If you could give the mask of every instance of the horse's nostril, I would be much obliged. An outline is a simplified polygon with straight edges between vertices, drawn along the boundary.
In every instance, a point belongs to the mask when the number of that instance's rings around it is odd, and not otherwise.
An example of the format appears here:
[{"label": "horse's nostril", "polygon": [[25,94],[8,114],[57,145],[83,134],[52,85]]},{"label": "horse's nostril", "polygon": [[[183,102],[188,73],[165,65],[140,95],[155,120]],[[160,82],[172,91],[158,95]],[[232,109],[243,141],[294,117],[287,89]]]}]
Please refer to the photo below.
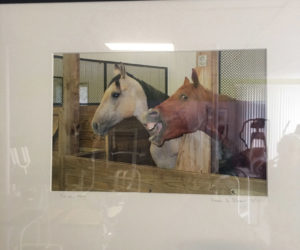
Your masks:
[{"label": "horse's nostril", "polygon": [[148,115],[154,117],[158,117],[159,115],[159,114],[158,110],[152,109],[151,108],[148,112]]},{"label": "horse's nostril", "polygon": [[93,125],[92,125],[94,130],[97,131],[98,131],[98,128],[99,126],[97,122],[94,122]]}]

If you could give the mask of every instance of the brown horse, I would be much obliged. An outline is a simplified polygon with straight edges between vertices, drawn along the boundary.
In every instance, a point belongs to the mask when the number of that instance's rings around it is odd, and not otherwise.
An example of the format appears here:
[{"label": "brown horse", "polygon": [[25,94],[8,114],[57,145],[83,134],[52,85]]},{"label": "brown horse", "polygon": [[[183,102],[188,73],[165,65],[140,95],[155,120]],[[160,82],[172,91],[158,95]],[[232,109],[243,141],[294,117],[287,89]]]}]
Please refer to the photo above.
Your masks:
[{"label": "brown horse", "polygon": [[[240,153],[238,149],[238,144],[240,141],[240,129],[238,126],[244,122],[239,120],[240,118],[236,115],[240,101],[236,100],[224,95],[217,95],[206,89],[199,83],[198,76],[193,68],[192,75],[193,83],[186,77],[182,86],[169,98],[154,108],[149,110],[144,117],[144,124],[151,136],[150,141],[157,145],[161,145],[166,141],[183,135],[184,134],[194,132],[198,130],[202,131],[221,143],[223,149],[222,153],[227,155],[227,161],[230,165],[234,164],[238,166],[246,164],[249,169],[253,155],[258,155],[259,159],[264,158],[263,165],[259,164],[259,168],[265,168],[265,153],[259,150]],[[265,173],[253,174],[243,174],[249,176],[264,177]]]},{"label": "brown horse", "polygon": [[[147,122],[146,127],[152,136],[150,138],[153,143],[160,145],[167,140],[181,136],[184,134],[200,130],[214,137],[219,137],[220,134],[215,127],[216,122],[213,107],[213,102],[216,98],[216,96],[206,89],[199,83],[197,74],[194,69],[192,73],[193,85],[186,76],[183,84],[172,96],[162,103],[154,108],[148,111],[145,117]],[[227,96],[220,95],[218,96],[219,104],[219,108],[224,108],[232,103],[233,99]]]}]

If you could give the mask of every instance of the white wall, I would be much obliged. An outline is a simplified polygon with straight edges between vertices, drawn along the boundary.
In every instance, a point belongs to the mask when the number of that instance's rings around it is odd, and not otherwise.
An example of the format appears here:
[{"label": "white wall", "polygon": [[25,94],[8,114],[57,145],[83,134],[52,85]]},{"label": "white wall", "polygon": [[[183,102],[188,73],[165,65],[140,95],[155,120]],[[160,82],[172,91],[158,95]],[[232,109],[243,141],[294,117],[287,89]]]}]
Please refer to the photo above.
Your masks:
[{"label": "white wall", "polygon": [[[233,250],[252,249],[299,249],[300,212],[299,163],[289,151],[299,145],[291,141],[282,149],[284,153],[279,155],[280,161],[276,164],[270,159],[268,170],[268,182],[269,196],[264,198],[250,197],[235,198],[224,196],[162,194],[50,192],[52,124],[52,52],[107,52],[104,42],[174,42],[176,50],[183,51],[260,48],[267,48],[268,92],[269,104],[282,102],[272,92],[271,86],[279,84],[287,88],[291,85],[300,85],[299,63],[300,59],[300,1],[271,0],[217,1],[132,2],[23,5],[0,5],[0,133],[1,137],[0,144],[0,243],[1,249],[30,249],[47,247],[51,249],[203,249],[207,250],[228,249]],[[269,142],[275,148],[280,140],[271,140],[273,133],[277,133],[276,124],[291,119],[296,122],[296,113],[283,116],[268,111],[269,127]],[[15,148],[20,156],[22,147],[30,155],[26,162],[15,164],[10,157]],[[288,101],[284,106],[286,110],[299,110],[296,102]]]}]

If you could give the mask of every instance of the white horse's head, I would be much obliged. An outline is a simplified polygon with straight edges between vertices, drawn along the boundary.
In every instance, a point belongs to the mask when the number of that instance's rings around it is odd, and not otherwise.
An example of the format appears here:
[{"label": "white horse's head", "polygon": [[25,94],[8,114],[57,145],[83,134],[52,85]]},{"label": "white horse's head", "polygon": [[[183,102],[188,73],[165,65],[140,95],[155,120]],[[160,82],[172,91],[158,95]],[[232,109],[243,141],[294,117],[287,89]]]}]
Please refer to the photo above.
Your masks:
[{"label": "white horse's head", "polygon": [[110,129],[124,119],[130,117],[135,116],[139,119],[146,110],[148,109],[146,96],[142,88],[138,82],[126,73],[124,65],[120,64],[121,65],[115,65],[115,77],[110,81],[109,85],[104,94],[99,106],[96,111],[92,120],[92,127],[94,132],[101,135],[105,135]]}]

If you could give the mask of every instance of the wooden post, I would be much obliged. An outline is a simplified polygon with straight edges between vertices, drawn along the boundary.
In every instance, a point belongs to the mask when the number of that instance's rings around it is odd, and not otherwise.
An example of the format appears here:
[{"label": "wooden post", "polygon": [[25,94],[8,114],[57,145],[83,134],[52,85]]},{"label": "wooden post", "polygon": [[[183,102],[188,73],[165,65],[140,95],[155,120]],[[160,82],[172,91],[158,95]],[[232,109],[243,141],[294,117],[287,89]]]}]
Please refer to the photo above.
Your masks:
[{"label": "wooden post", "polygon": [[[216,151],[214,149],[212,152],[212,147],[211,138],[207,135],[200,131],[193,133],[184,135],[181,141],[176,165],[176,169],[179,170],[197,172],[205,174],[212,172],[212,165],[214,169],[217,163],[215,153],[211,153]],[[200,82],[205,88],[217,93],[218,89],[218,52],[207,51],[209,52],[197,52],[196,57],[196,69],[198,76]],[[212,101],[215,103],[215,100]]]},{"label": "wooden post", "polygon": [[63,150],[64,146],[62,134],[63,134],[63,112],[62,108],[53,108],[53,132],[54,134],[58,132],[57,143],[57,152],[53,152],[52,157],[52,190],[64,190],[64,156]]},{"label": "wooden post", "polygon": [[62,152],[63,155],[75,154],[79,152],[79,80],[80,82],[79,73],[79,54],[64,54],[63,59],[63,120],[62,139],[63,143]]},{"label": "wooden post", "polygon": [[207,135],[200,131],[196,131],[196,132],[184,135],[181,140],[179,147],[178,155],[176,165],[176,170],[190,171],[205,174],[211,173],[210,168],[210,139]]},{"label": "wooden post", "polygon": [[[219,82],[219,51],[207,51],[205,52],[197,52],[196,61],[196,65],[197,65],[196,69],[200,83],[207,89],[211,91],[215,94],[218,94]],[[205,152],[203,152],[203,156],[206,160],[206,166],[209,172],[218,167],[218,161],[216,156],[217,152],[216,143],[212,144],[212,139],[208,136],[202,132],[203,139],[203,143],[202,141],[201,146]],[[218,101],[219,100],[213,99],[213,105],[217,110]],[[219,119],[215,119],[216,122]],[[215,126],[218,127],[217,123]]]},{"label": "wooden post", "polygon": [[197,71],[200,83],[207,89],[208,89],[216,93],[218,92],[219,66],[218,67],[219,61],[219,52],[217,51],[207,51],[205,52],[197,52],[196,65],[196,71]]}]

